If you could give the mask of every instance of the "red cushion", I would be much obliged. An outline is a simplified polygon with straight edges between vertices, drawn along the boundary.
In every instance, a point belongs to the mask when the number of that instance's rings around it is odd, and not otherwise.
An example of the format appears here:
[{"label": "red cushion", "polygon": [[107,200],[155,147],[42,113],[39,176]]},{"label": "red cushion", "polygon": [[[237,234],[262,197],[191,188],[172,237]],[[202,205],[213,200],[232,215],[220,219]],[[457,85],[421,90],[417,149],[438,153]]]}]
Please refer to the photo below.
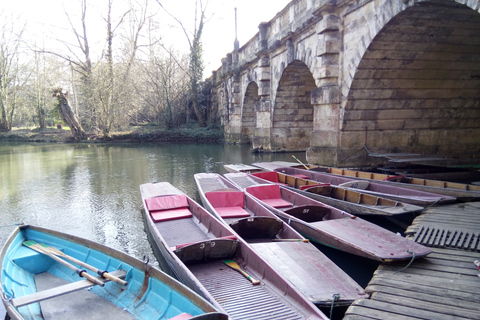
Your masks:
[{"label": "red cushion", "polygon": [[245,203],[244,200],[244,193],[241,191],[235,191],[219,192],[213,191],[205,193],[206,197],[210,203],[214,208],[229,207],[239,207],[243,208]]},{"label": "red cushion", "polygon": [[172,318],[167,319],[169,320],[184,320],[191,319],[193,316],[191,314],[185,313],[181,313],[183,314],[180,314]]},{"label": "red cushion", "polygon": [[251,175],[255,176],[262,179],[267,180],[272,182],[277,183],[279,182],[278,177],[278,173],[275,171],[263,171],[265,172],[260,172],[252,173]]},{"label": "red cushion", "polygon": [[267,185],[260,185],[247,187],[247,192],[251,194],[253,196],[261,200],[268,199],[274,199],[281,198],[280,188],[278,185],[274,184],[269,184]]},{"label": "red cushion", "polygon": [[173,209],[182,208],[188,208],[188,203],[186,195],[169,195],[165,196],[162,196],[150,198],[145,199],[146,206],[149,211],[156,211]]},{"label": "red cushion", "polygon": [[272,185],[267,185],[253,186],[246,188],[247,192],[258,199],[274,207],[279,208],[286,207],[290,207],[292,204],[282,199],[279,185],[274,184],[270,184]]},{"label": "red cushion", "polygon": [[276,208],[280,208],[291,207],[292,205],[291,203],[282,199],[264,199],[262,201],[271,206]]},{"label": "red cushion", "polygon": [[215,208],[215,209],[222,218],[233,218],[248,217],[251,215],[241,207],[221,207],[219,208]]},{"label": "red cushion", "polygon": [[187,218],[192,216],[192,214],[188,208],[181,208],[177,209],[166,210],[156,211],[151,211],[150,214],[154,222],[168,221],[171,220]]}]

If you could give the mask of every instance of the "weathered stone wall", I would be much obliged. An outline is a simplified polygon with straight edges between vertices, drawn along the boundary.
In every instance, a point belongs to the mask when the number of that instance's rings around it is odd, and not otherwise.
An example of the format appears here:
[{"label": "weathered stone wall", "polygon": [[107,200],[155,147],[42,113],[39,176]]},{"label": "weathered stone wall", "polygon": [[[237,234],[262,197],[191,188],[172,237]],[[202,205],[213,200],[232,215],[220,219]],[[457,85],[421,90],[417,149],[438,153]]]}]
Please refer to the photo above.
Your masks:
[{"label": "weathered stone wall", "polygon": [[349,0],[341,1],[294,0],[272,20],[259,26],[259,31],[243,48],[227,55],[215,76],[216,99],[226,130],[227,142],[252,142],[252,147],[269,151],[307,150],[308,162],[338,165],[355,165],[365,161],[364,145],[371,151],[382,152],[452,153],[478,153],[480,148],[480,27],[479,0],[469,0],[463,3],[441,0],[426,1],[398,0],[358,1]]}]

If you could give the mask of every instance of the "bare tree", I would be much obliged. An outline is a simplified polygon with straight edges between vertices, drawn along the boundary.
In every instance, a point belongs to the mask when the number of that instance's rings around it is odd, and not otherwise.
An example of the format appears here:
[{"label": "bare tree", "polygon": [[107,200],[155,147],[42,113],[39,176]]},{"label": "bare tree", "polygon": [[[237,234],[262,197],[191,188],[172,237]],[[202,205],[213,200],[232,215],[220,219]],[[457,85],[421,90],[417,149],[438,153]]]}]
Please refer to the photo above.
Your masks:
[{"label": "bare tree", "polygon": [[53,96],[57,98],[57,104],[59,111],[63,118],[65,122],[71,129],[73,137],[76,141],[80,141],[86,139],[87,135],[78,120],[71,108],[67,98],[69,93],[64,92],[62,88],[58,88],[53,91]]},{"label": "bare tree", "polygon": [[206,20],[205,18],[206,6],[204,7],[201,0],[195,0],[195,8],[194,29],[191,36],[180,20],[168,12],[163,6],[159,0],[156,2],[173,18],[179,23],[187,39],[189,45],[190,51],[189,77],[190,79],[190,90],[193,108],[199,124],[202,128],[206,126],[206,122],[202,112],[200,110],[200,98],[199,96],[201,79],[203,74],[203,67],[202,36],[203,30]]},{"label": "bare tree", "polygon": [[0,21],[2,21],[2,25],[0,25],[0,131],[10,131],[12,128],[14,114],[17,107],[18,99],[18,92],[19,84],[21,81],[19,71],[20,67],[19,63],[20,55],[20,46],[22,42],[22,36],[26,26],[17,29],[14,22],[9,20],[6,16],[0,14]]}]

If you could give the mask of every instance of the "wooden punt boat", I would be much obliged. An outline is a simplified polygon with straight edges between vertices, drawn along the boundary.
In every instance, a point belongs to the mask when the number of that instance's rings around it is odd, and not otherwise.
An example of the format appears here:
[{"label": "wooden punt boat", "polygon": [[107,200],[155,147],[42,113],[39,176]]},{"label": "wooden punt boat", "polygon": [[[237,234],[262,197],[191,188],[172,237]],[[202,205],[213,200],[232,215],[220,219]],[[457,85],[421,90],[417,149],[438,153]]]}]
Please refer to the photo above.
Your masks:
[{"label": "wooden punt boat", "polygon": [[257,199],[266,207],[306,237],[322,244],[330,246],[349,253],[379,261],[388,262],[398,260],[414,259],[431,253],[430,249],[353,215],[299,194],[293,191],[273,183],[261,184],[254,180],[250,175],[243,173],[226,173],[225,177]]},{"label": "wooden punt boat", "polygon": [[[158,269],[123,253],[91,241],[62,233],[34,226],[22,225],[14,231],[7,241],[1,252],[2,271],[1,276],[1,298],[11,319],[146,319],[168,319],[173,320],[190,319],[219,320],[228,318],[225,314],[219,313],[216,307],[187,287]],[[88,271],[97,269],[105,270],[95,273]]]},{"label": "wooden punt boat", "polygon": [[[151,244],[158,253],[157,257],[168,265],[180,280],[225,312],[233,319],[328,319],[319,309],[262,259],[226,225],[222,223],[195,201],[167,182],[141,184],[140,188],[144,206],[144,216],[147,230],[151,238]],[[236,270],[227,265],[234,266]]]},{"label": "wooden punt boat", "polygon": [[244,172],[249,173],[263,171],[263,169],[254,166],[243,164],[225,164],[224,167],[226,171],[231,173],[238,172]]},{"label": "wooden punt boat", "polygon": [[[347,177],[353,179],[371,180],[379,184],[387,185],[426,192],[438,194],[455,198],[460,201],[476,201],[480,200],[480,185],[459,183],[447,181],[409,177],[405,175],[393,175],[340,168],[323,166],[307,165],[309,170]],[[302,165],[292,162],[275,162],[261,162],[251,165],[267,170],[275,170],[290,167],[290,168],[305,169]]]},{"label": "wooden punt boat", "polygon": [[252,178],[259,181],[260,183],[264,180],[282,185],[290,188],[298,193],[355,215],[367,215],[388,216],[418,212],[424,209],[423,207],[378,196],[373,194],[363,193],[357,189],[347,189],[328,184],[319,184],[303,175],[289,175],[275,171],[264,171],[251,173]]},{"label": "wooden punt boat", "polygon": [[363,193],[367,193],[373,195],[398,201],[424,207],[439,204],[451,203],[456,201],[455,197],[417,190],[410,189],[399,186],[395,186],[378,183],[377,181],[371,181],[340,176],[321,172],[313,170],[308,170],[290,167],[276,168],[275,171],[290,175],[300,175],[319,184],[326,183],[339,187],[353,189],[359,189]]},{"label": "wooden punt boat", "polygon": [[218,219],[227,224],[278,272],[288,280],[313,303],[319,306],[343,306],[350,305],[354,300],[368,297],[363,288],[312,244],[291,227],[262,205],[250,195],[245,193],[232,183],[217,173],[198,173],[194,175],[203,206]]},{"label": "wooden punt boat", "polygon": [[393,186],[434,193],[457,198],[460,201],[476,201],[480,200],[480,186],[478,185],[460,183],[445,181],[419,178],[409,177],[405,175],[391,175],[338,168],[328,167],[324,167],[327,173],[358,179],[365,179],[385,185]]}]

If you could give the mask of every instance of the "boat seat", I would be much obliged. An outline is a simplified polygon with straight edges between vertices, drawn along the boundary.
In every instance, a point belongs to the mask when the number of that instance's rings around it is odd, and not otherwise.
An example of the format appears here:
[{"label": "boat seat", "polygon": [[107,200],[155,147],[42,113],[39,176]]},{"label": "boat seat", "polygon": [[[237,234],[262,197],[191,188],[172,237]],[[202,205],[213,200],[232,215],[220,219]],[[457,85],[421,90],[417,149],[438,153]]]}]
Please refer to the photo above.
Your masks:
[{"label": "boat seat", "polygon": [[285,208],[293,206],[291,203],[282,199],[280,189],[280,185],[275,184],[263,185],[251,186],[246,189],[248,193],[265,203],[276,208]]},{"label": "boat seat", "polygon": [[279,219],[273,217],[257,216],[255,217],[245,218],[233,221],[230,223],[230,227],[239,235],[244,239],[275,239],[277,235],[283,227],[283,222]]},{"label": "boat seat", "polygon": [[243,192],[239,191],[214,191],[205,193],[205,195],[208,200],[222,218],[235,218],[248,217],[251,215],[244,209],[245,201],[245,197]]},{"label": "boat seat", "polygon": [[178,219],[187,218],[192,216],[186,195],[168,195],[166,196],[162,196],[150,198],[145,199],[146,206],[149,211],[153,221],[156,222],[166,221]]},{"label": "boat seat", "polygon": [[251,173],[251,175],[277,184],[283,185],[287,185],[284,183],[280,183],[279,179],[278,178],[278,173],[275,171],[261,171],[263,172],[259,172]]},{"label": "boat seat", "polygon": [[211,260],[222,259],[229,259],[235,255],[238,244],[238,240],[235,237],[231,239],[227,237],[222,238],[210,239],[194,243],[182,245],[178,245],[174,252],[182,262],[186,264],[206,262]]},{"label": "boat seat", "polygon": [[[15,307],[19,307],[42,301],[60,296],[95,286],[95,284],[88,280],[82,280],[58,286],[48,289],[12,299],[12,303]],[[125,279],[126,274],[126,270],[117,270],[108,273],[114,276]],[[98,276],[97,279],[105,283],[110,281],[109,279]]]}]

